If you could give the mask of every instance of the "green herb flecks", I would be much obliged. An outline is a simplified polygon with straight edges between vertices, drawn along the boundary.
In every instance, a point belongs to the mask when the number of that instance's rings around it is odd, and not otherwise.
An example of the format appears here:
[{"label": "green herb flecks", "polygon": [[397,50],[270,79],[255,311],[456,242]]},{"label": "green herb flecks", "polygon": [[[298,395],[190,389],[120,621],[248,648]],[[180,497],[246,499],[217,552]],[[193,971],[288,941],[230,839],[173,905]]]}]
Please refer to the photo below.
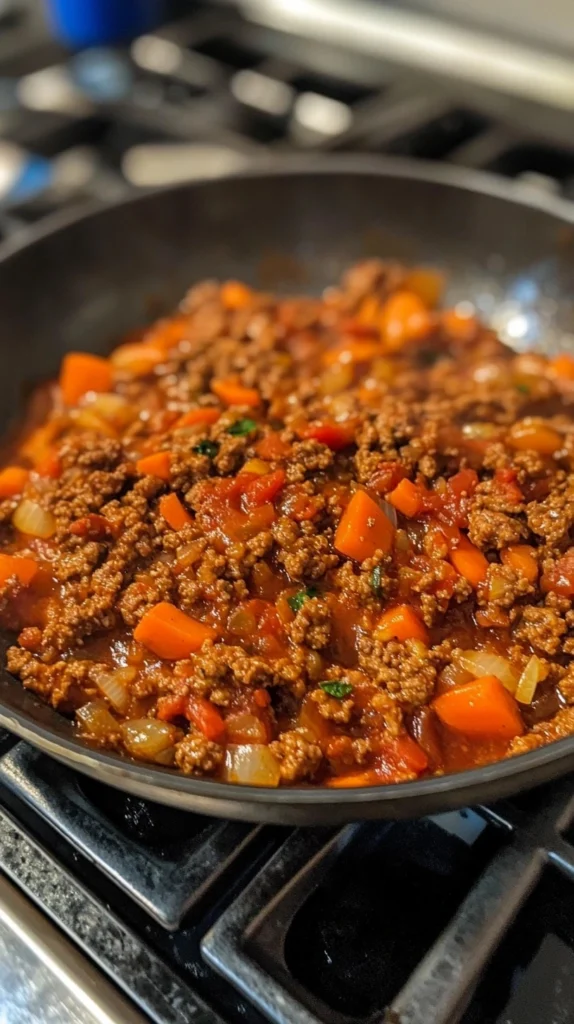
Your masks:
[{"label": "green herb flecks", "polygon": [[530,395],[531,391],[530,387],[524,383],[520,383],[516,385],[516,390],[521,393],[526,395]]},{"label": "green herb flecks", "polygon": [[244,436],[250,433],[256,429],[257,425],[255,421],[249,418],[242,418],[234,423],[227,429],[227,433],[232,436]]},{"label": "green herb flecks", "polygon": [[336,699],[341,700],[349,696],[353,690],[353,685],[343,680],[341,681],[323,681],[319,683],[319,687],[330,696]]},{"label": "green herb flecks", "polygon": [[318,593],[317,588],[310,586],[287,598],[287,602],[294,613],[297,614],[307,600],[316,597]]},{"label": "green herb flecks", "polygon": [[218,454],[219,446],[216,442],[205,439],[201,441],[193,447],[193,451],[201,455],[207,456],[208,458],[212,459]]},{"label": "green herb flecks", "polygon": [[382,580],[383,574],[381,565],[377,565],[371,570],[369,581],[372,589],[376,597],[381,597]]}]

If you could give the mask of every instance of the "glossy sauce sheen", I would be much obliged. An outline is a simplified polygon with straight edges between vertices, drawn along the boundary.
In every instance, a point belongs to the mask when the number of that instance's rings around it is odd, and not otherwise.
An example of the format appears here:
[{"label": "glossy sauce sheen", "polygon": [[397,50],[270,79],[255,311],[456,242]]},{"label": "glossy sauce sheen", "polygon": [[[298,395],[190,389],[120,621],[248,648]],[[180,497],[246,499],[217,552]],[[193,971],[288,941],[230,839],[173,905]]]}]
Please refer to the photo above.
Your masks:
[{"label": "glossy sauce sheen", "polygon": [[205,282],[192,288],[174,315],[129,338],[106,359],[76,352],[65,357],[58,382],[38,393],[9,463],[0,473],[0,594],[3,626],[16,634],[7,665],[25,684],[75,720],[85,741],[181,771],[259,785],[357,786],[393,782],[466,768],[526,751],[574,732],[574,550],[571,532],[574,515],[574,357],[515,356],[474,318],[440,306],[443,276],[433,268],[410,268],[372,260],[354,267],[319,299],[289,299],[256,292],[239,282]]}]

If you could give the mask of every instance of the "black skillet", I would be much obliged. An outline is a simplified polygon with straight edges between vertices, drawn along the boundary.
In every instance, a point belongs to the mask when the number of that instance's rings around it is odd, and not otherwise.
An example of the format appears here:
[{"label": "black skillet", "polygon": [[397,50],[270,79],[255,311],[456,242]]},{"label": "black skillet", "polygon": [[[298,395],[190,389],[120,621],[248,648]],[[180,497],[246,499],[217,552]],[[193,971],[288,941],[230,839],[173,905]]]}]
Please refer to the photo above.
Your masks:
[{"label": "black skillet", "polygon": [[[517,347],[558,347],[574,335],[574,206],[523,186],[455,168],[379,159],[332,157],[292,161],[225,179],[193,183],[149,194],[34,229],[19,247],[5,248],[0,258],[0,305],[4,371],[0,376],[0,428],[6,429],[18,411],[25,385],[55,373],[62,355],[71,347],[103,351],[123,333],[179,299],[191,282],[210,276],[240,278],[275,289],[316,291],[335,280],[345,266],[364,255],[379,255],[443,265],[450,276],[448,300],[470,299],[505,338]],[[250,820],[300,824],[338,823],[360,818],[414,816],[503,797],[574,769],[574,736],[520,757],[462,773],[395,785],[346,790],[246,787],[195,778],[88,748],[77,736],[72,724],[25,690],[3,670],[0,674],[0,724],[78,770],[111,785],[149,799],[206,814]]]}]

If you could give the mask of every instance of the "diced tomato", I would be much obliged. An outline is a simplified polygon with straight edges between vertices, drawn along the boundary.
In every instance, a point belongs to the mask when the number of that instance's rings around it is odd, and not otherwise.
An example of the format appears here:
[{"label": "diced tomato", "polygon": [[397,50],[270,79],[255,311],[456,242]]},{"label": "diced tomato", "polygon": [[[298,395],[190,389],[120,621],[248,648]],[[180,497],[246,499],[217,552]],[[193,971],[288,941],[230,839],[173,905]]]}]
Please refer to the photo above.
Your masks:
[{"label": "diced tomato", "polygon": [[291,445],[283,441],[279,433],[275,432],[270,432],[255,445],[255,450],[260,458],[271,461],[282,459],[289,455],[291,451]]},{"label": "diced tomato", "polygon": [[284,486],[286,479],[286,475],[284,469],[278,469],[272,472],[259,476],[251,474],[241,474],[238,478],[242,485],[243,493],[243,506],[245,511],[251,511],[260,506],[272,501]]},{"label": "diced tomato", "polygon": [[338,423],[330,421],[322,421],[324,422],[312,424],[302,429],[300,436],[309,439],[314,439],[326,445],[335,451],[342,449],[353,443],[354,437],[354,426],[347,423]]},{"label": "diced tomato", "polygon": [[396,461],[382,461],[370,479],[368,483],[369,488],[382,495],[394,490],[397,486],[406,476],[406,472],[402,465]]},{"label": "diced tomato", "polygon": [[185,716],[186,712],[187,697],[184,695],[174,695],[170,694],[158,698],[156,712],[156,717],[162,721],[170,721],[175,717]]},{"label": "diced tomato", "polygon": [[106,518],[100,515],[90,513],[74,522],[70,527],[70,533],[80,537],[85,537],[94,540],[100,540],[114,535],[113,525]]},{"label": "diced tomato", "polygon": [[225,738],[226,724],[213,704],[208,699],[192,696],[188,700],[186,706],[186,714],[192,724],[209,740],[215,742],[220,742]]},{"label": "diced tomato", "polygon": [[500,469],[495,472],[493,480],[497,490],[503,494],[506,501],[510,504],[519,504],[523,502],[524,498],[523,494],[517,482],[517,471],[510,469]]},{"label": "diced tomato", "polygon": [[294,485],[284,489],[284,495],[281,504],[281,509],[284,514],[300,522],[307,521],[313,518],[318,512],[322,506],[323,500],[322,495],[310,495],[298,485]]},{"label": "diced tomato", "polygon": [[468,514],[471,498],[479,482],[478,476],[474,469],[466,468],[461,470],[446,482],[446,487],[440,504],[436,509],[438,518],[446,523],[460,527],[466,527],[468,523]]},{"label": "diced tomato", "polygon": [[570,548],[555,564],[550,570],[544,573],[541,579],[541,589],[546,592],[552,591],[565,596],[574,596],[574,548]]}]

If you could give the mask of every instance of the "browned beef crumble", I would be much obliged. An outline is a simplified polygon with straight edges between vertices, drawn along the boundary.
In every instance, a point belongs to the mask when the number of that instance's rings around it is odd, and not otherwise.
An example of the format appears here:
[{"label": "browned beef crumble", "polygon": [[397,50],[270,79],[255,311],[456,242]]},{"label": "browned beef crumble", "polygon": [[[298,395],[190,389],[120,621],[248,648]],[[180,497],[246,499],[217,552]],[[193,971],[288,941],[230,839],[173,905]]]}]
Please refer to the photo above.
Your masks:
[{"label": "browned beef crumble", "polygon": [[[77,720],[86,740],[183,771],[264,785],[297,784],[355,785],[397,781],[459,769],[521,753],[574,733],[574,423],[574,358],[515,355],[473,317],[438,308],[442,281],[438,272],[370,260],[351,268],[321,299],[287,299],[254,291],[236,282],[204,282],[191,288],[175,314],[115,350],[108,360],[71,356],[51,393],[49,415],[27,422],[9,468],[0,473],[0,605],[4,626],[18,636],[6,655],[8,668],[29,688]],[[491,700],[481,718],[461,714],[477,685]]]}]

